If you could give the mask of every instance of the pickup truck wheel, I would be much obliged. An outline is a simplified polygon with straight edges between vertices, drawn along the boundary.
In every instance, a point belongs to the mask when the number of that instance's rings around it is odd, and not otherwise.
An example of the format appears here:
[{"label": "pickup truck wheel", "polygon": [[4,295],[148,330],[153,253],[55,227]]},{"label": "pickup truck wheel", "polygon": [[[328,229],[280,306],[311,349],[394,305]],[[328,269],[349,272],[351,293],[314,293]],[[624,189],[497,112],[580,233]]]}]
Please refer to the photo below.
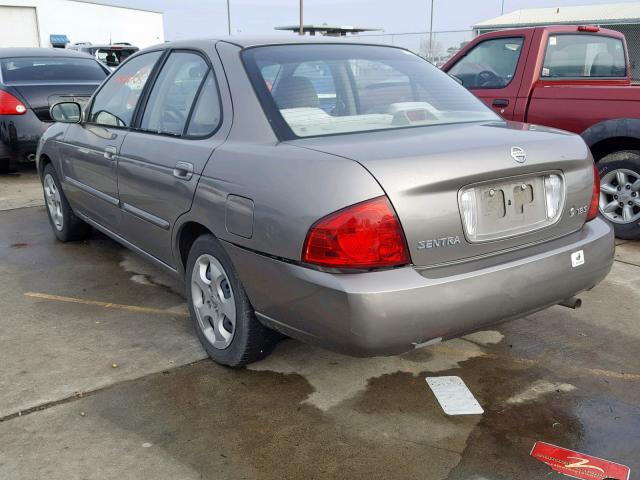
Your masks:
[{"label": "pickup truck wheel", "polygon": [[603,216],[613,223],[616,236],[622,239],[640,239],[640,153],[633,151],[622,151],[613,153],[603,158],[598,164],[601,181],[600,211]]},{"label": "pickup truck wheel", "polygon": [[62,189],[55,169],[52,164],[47,164],[43,170],[42,181],[45,202],[47,207],[48,217],[54,233],[58,239],[63,242],[83,240],[90,236],[92,230],[91,226],[86,223],[76,216],[70,206]]},{"label": "pickup truck wheel", "polygon": [[217,240],[211,234],[205,234],[196,239],[190,251],[187,263],[186,290],[190,313],[198,338],[211,358],[218,363],[234,367],[244,365],[261,359],[270,353],[279,338],[278,334],[264,326],[258,321],[241,282],[227,254]]}]

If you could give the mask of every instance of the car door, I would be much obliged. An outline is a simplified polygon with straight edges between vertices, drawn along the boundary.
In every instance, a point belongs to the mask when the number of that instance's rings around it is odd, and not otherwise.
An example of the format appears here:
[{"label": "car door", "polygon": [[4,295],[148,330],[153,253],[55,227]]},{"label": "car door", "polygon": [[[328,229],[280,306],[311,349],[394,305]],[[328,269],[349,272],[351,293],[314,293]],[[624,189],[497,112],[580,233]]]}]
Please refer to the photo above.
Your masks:
[{"label": "car door", "polygon": [[174,50],[166,59],[146,99],[146,105],[138,117],[137,126],[124,140],[118,160],[118,188],[122,211],[122,224],[124,236],[137,247],[164,263],[173,267],[171,232],[178,217],[190,209],[197,184],[204,167],[214,150],[224,139],[225,133],[219,129],[222,122],[221,102],[216,75],[208,58],[199,52],[184,50]]},{"label": "car door", "polygon": [[520,36],[507,37],[491,38],[479,43],[449,69],[448,73],[460,80],[464,86],[470,90],[487,105],[507,120],[513,120],[517,96],[526,57],[521,53],[529,48],[524,37]]},{"label": "car door", "polygon": [[128,133],[138,102],[146,82],[162,52],[158,51],[141,55],[132,59],[105,82],[96,94],[87,111],[85,120],[78,124],[70,124],[61,147],[62,167],[65,181],[67,185],[66,193],[76,208],[95,222],[108,229],[115,232],[119,230],[121,214],[119,204],[117,178],[117,156],[123,141]]}]

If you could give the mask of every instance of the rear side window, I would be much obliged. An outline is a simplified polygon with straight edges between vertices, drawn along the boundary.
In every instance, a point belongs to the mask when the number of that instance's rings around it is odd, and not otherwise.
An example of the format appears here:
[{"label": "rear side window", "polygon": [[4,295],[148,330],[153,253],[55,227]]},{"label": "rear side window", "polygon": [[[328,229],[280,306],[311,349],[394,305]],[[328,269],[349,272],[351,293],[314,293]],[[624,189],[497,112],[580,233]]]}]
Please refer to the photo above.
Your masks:
[{"label": "rear side window", "polygon": [[96,95],[91,108],[89,122],[112,127],[128,127],[131,122],[135,109],[145,85],[156,63],[161,55],[160,51],[143,54],[133,58],[110,77]]},{"label": "rear side window", "polygon": [[195,53],[175,52],[170,55],[157,78],[149,97],[140,127],[144,130],[180,136],[184,131],[196,96],[209,72],[209,67],[202,57]]},{"label": "rear side window", "polygon": [[502,88],[508,85],[513,79],[521,53],[523,42],[523,37],[512,37],[508,38],[500,38],[487,40],[480,43],[471,50],[448,71],[456,77],[468,88]]},{"label": "rear side window", "polygon": [[2,78],[5,83],[22,82],[36,82],[63,81],[102,81],[108,75],[96,61],[88,58],[48,58],[24,57],[20,58],[1,59],[0,64],[2,72]]},{"label": "rear side window", "polygon": [[626,64],[623,43],[621,39],[599,35],[577,34],[559,34],[549,36],[547,43],[545,58],[541,74],[541,78],[582,78],[586,77],[607,78],[618,78],[626,76]]},{"label": "rear side window", "polygon": [[187,131],[187,136],[206,136],[212,134],[219,126],[221,119],[221,112],[220,99],[216,81],[213,72],[209,71],[193,111]]}]

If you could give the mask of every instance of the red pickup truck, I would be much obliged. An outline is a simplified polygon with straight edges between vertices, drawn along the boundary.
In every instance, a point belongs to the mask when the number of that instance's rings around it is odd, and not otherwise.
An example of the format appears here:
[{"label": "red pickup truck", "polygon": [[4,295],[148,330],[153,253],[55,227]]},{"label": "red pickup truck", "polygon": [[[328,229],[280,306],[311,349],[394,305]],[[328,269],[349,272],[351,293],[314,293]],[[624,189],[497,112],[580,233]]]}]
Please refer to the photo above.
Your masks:
[{"label": "red pickup truck", "polygon": [[590,148],[599,169],[601,180],[600,210],[603,215],[614,223],[617,237],[628,239],[640,239],[640,86],[632,85],[626,44],[623,34],[593,26],[551,26],[497,31],[479,36],[464,47],[442,67],[487,104],[506,119],[559,128],[580,134]]}]

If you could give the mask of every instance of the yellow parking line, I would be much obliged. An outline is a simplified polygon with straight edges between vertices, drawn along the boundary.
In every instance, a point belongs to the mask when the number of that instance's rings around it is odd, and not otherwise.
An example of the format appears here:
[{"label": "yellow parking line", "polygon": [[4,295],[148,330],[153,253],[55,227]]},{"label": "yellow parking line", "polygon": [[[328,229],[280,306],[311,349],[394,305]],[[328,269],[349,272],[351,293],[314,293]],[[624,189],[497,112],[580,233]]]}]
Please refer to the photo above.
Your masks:
[{"label": "yellow parking line", "polygon": [[139,313],[144,313],[174,316],[189,317],[188,313],[137,306],[112,303],[62,296],[33,292],[28,292],[23,295],[32,298],[36,298],[46,300],[95,306],[109,309],[113,309]]},{"label": "yellow parking line", "polygon": [[[144,313],[174,316],[189,317],[188,313],[137,306],[112,303],[61,296],[42,293],[30,292],[23,294],[28,297],[46,300],[79,304],[126,311],[138,313]],[[519,357],[503,356],[494,353],[473,351],[444,345],[434,345],[427,348],[434,352],[446,354],[456,354],[471,357],[481,357],[495,359],[507,359],[517,363],[528,365],[538,365],[542,363],[537,360]],[[640,380],[640,374],[617,372],[601,369],[597,369],[569,366],[569,368],[590,375],[636,381]]]}]

